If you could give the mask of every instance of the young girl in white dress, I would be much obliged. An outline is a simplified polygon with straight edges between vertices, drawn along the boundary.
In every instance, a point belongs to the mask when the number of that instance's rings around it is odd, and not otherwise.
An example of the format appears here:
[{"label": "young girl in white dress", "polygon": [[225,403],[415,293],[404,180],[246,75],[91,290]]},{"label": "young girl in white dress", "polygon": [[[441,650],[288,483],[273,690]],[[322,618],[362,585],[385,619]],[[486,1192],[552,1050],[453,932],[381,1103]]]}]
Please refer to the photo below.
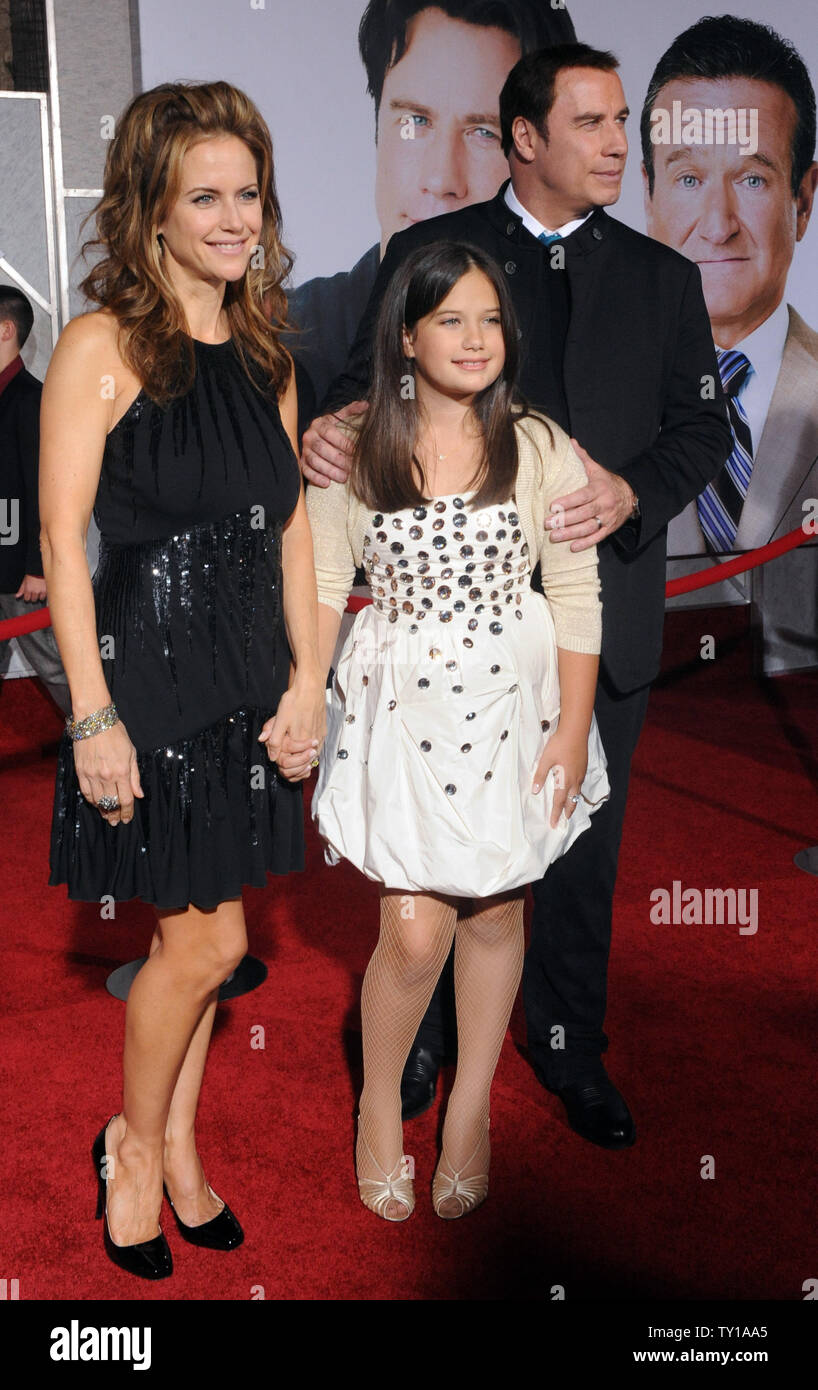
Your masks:
[{"label": "young girl in white dress", "polygon": [[[364,564],[374,599],[357,616],[337,664],[312,811],[330,864],[344,857],[381,885],[380,936],[364,977],[361,1002],[364,1070],[355,1156],[362,1202],[386,1220],[405,1220],[414,1208],[413,1172],[403,1152],[400,1086],[403,1067],[454,937],[458,1059],[432,1191],[435,1212],[451,1220],[476,1208],[488,1193],[490,1088],[522,970],[524,888],[583,831],[609,789],[593,708],[602,626],[596,551],[551,543],[545,522],[552,500],[588,483],[567,436],[555,424],[515,403],[518,329],[504,277],[492,259],[472,246],[440,242],[413,252],[391,280],[378,316],[368,410],[360,416],[349,480],[307,490],[318,580],[320,657],[328,671],[356,567]],[[530,588],[531,571],[539,558],[545,597]]]}]

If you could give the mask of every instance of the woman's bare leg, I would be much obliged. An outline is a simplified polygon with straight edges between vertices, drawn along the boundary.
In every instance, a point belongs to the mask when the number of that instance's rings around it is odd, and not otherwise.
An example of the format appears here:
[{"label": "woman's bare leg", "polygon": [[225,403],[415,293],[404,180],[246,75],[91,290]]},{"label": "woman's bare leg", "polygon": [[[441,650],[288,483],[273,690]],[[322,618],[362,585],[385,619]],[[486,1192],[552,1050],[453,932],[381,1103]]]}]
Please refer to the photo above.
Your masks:
[{"label": "woman's bare leg", "polygon": [[196,1146],[195,1124],[199,1097],[217,1005],[218,993],[216,988],[207,1004],[192,1037],[173,1093],[165,1131],[163,1166],[165,1182],[176,1213],[185,1224],[195,1226],[210,1220],[222,1210],[224,1203],[211,1195]]},{"label": "woman's bare leg", "polygon": [[[213,990],[192,1037],[173,1093],[165,1132],[164,1153],[164,1180],[175,1210],[184,1224],[193,1226],[205,1223],[217,1215],[225,1203],[211,1196],[196,1146],[195,1125],[198,1103],[218,999],[218,990]],[[151,955],[161,943],[161,926],[158,921],[150,949]]]},{"label": "woman's bare leg", "polygon": [[158,1234],[162,1192],[165,1136],[173,1098],[193,1040],[201,1025],[180,1095],[180,1112],[189,1113],[193,1090],[197,1099],[212,1022],[215,991],[246,953],[247,943],[242,901],[235,898],[206,913],[194,908],[159,915],[159,939],[131,987],[126,1010],[123,1102],[122,1111],[107,1128],[106,1150],[113,1160],[108,1166],[108,1219],[112,1237],[117,1244],[131,1244],[151,1239]]}]

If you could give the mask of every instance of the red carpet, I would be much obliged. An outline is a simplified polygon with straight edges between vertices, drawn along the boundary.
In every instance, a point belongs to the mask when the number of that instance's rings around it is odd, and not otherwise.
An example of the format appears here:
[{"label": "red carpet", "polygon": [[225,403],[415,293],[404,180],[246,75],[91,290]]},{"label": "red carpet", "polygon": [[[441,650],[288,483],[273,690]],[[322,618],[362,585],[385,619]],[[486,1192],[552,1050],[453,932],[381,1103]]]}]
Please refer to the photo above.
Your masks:
[{"label": "red carpet", "polygon": [[[4,947],[0,1044],[5,1118],[0,1226],[4,1277],[19,1280],[20,1299],[250,1299],[262,1289],[267,1299],[550,1299],[556,1284],[572,1299],[801,1299],[803,1282],[818,1271],[813,1219],[818,882],[793,866],[794,852],[818,841],[817,675],[753,681],[741,613],[674,614],[668,621],[666,676],[654,693],[636,764],[622,854],[610,976],[608,1069],[631,1103],[639,1135],[635,1149],[619,1154],[592,1148],[568,1130],[560,1103],[541,1089],[524,1059],[524,1019],[519,1000],[494,1085],[492,1189],[485,1207],[462,1222],[444,1223],[433,1215],[429,1195],[440,1120],[438,1107],[406,1126],[406,1150],[416,1157],[418,1204],[406,1225],[388,1226],[360,1206],[352,1166],[353,1115],[360,1078],[359,987],[376,931],[376,889],[346,866],[329,869],[310,830],[307,871],[245,894],[252,951],[270,967],[262,989],[220,1008],[200,1114],[200,1146],[209,1180],[239,1214],[248,1234],[243,1248],[227,1255],[187,1247],[164,1216],[176,1263],[173,1279],[156,1286],[131,1279],[105,1259],[94,1209],[91,1138],[118,1106],[123,1007],[103,989],[110,969],[145,952],[153,929],[150,908],[119,904],[114,923],[45,883],[54,758],[41,750],[59,734],[59,718],[34,681],[0,683],[0,856]],[[686,887],[758,889],[758,932],[742,936],[737,925],[656,925],[650,921],[651,891]],[[717,636],[717,660],[699,660],[701,632]],[[264,1050],[251,1046],[257,1024],[266,1032]],[[713,1156],[714,1178],[701,1177],[705,1156]]]}]

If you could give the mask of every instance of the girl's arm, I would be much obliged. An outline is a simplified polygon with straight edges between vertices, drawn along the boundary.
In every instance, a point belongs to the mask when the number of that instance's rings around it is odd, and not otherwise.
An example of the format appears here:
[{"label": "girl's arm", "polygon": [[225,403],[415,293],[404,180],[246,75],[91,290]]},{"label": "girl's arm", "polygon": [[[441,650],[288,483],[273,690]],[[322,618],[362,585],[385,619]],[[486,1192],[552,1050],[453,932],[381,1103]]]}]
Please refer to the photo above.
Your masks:
[{"label": "girl's arm", "polygon": [[554,827],[563,808],[569,819],[576,805],[570,798],[579,793],[587,768],[588,739],[597,684],[601,638],[601,610],[596,545],[580,552],[572,552],[569,545],[552,542],[544,524],[553,499],[584,485],[586,474],[565,433],[554,428],[555,445],[550,447],[541,426],[537,436],[544,459],[545,475],[540,505],[533,508],[536,523],[543,526],[540,557],[543,588],[553,615],[556,635],[560,692],[560,714],[557,732],[549,739],[534,776],[533,791],[539,791],[551,766],[556,768],[556,782],[551,823]]},{"label": "girl's arm", "polygon": [[[95,312],[71,321],[61,333],[47,371],[41,399],[39,484],[40,488],[41,553],[53,626],[70,690],[73,718],[81,720],[111,704],[97,639],[95,607],[86,551],[87,530],[99,482],[104,449],[114,404],[102,385],[113,377],[119,360],[113,350],[110,326]],[[134,796],[142,796],[135,752],[122,722],[74,743],[74,762],[81,792],[95,806],[102,796],[117,796],[120,809],[102,814],[112,825],[132,820]]]},{"label": "girl's arm", "polygon": [[[348,483],[330,482],[326,488],[311,486],[307,494],[307,509],[314,538],[318,592],[319,658],[325,681],[330,668],[348,598],[355,579],[356,565],[348,530],[350,492]],[[350,436],[352,430],[347,426],[342,426],[343,432]]]},{"label": "girl's arm", "polygon": [[[303,753],[307,769],[298,776],[309,776],[309,762],[323,740],[326,731],[325,680],[319,663],[317,594],[311,530],[307,516],[303,480],[300,484],[298,501],[282,532],[283,611],[286,631],[293,659],[288,689],[281,698],[275,715],[265,723],[258,740],[267,744],[268,758],[277,762],[284,747],[288,753]],[[282,423],[297,456],[297,402],[294,370],[291,363],[289,382],[279,404]],[[299,779],[286,763],[280,770],[293,781]]]},{"label": "girl's arm", "polygon": [[[325,683],[336,646],[341,622],[355,577],[356,565],[347,529],[349,498],[349,489],[347,483],[323,488],[310,487],[306,494],[306,512],[312,536],[314,568],[318,595],[318,662]],[[357,432],[353,425],[342,422],[338,428],[350,439]],[[292,441],[296,418],[294,405],[288,432]]]},{"label": "girl's arm", "polygon": [[556,767],[551,827],[555,827],[562,811],[570,819],[576,804],[569,798],[580,793],[587,769],[588,740],[597,682],[599,658],[595,655],[574,652],[557,647],[560,691],[560,714],[557,732],[549,739],[536,769],[532,789],[535,793],[539,792],[551,767]]},{"label": "girl's arm", "polygon": [[[356,566],[347,526],[349,495],[348,485],[332,482],[326,488],[308,487],[306,498],[306,508],[313,539],[318,599],[318,662],[323,689],[338,639],[338,634],[350,591],[354,582]],[[284,745],[279,763],[288,777],[309,777],[311,750],[306,747],[293,748],[288,739]]]}]

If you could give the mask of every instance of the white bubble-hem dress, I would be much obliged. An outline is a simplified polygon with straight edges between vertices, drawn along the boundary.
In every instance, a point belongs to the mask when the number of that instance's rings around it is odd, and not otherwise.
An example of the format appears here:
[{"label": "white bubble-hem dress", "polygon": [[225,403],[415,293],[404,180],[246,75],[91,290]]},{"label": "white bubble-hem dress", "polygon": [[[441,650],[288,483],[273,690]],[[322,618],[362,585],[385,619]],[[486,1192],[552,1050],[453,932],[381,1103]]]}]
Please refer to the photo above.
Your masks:
[{"label": "white bubble-hem dress", "polygon": [[556,773],[552,769],[539,793],[531,791],[536,765],[559,724],[559,685],[554,621],[547,600],[530,587],[531,564],[513,499],[475,512],[465,510],[468,491],[390,514],[373,513],[364,538],[364,563],[374,600],[357,614],[328,692],[328,728],[311,808],[330,865],[346,858],[367,876],[391,889],[481,898],[532,882],[588,828],[591,815],[609,795],[606,759],[594,717],[589,734],[587,772],[573,814],[550,827]]}]

